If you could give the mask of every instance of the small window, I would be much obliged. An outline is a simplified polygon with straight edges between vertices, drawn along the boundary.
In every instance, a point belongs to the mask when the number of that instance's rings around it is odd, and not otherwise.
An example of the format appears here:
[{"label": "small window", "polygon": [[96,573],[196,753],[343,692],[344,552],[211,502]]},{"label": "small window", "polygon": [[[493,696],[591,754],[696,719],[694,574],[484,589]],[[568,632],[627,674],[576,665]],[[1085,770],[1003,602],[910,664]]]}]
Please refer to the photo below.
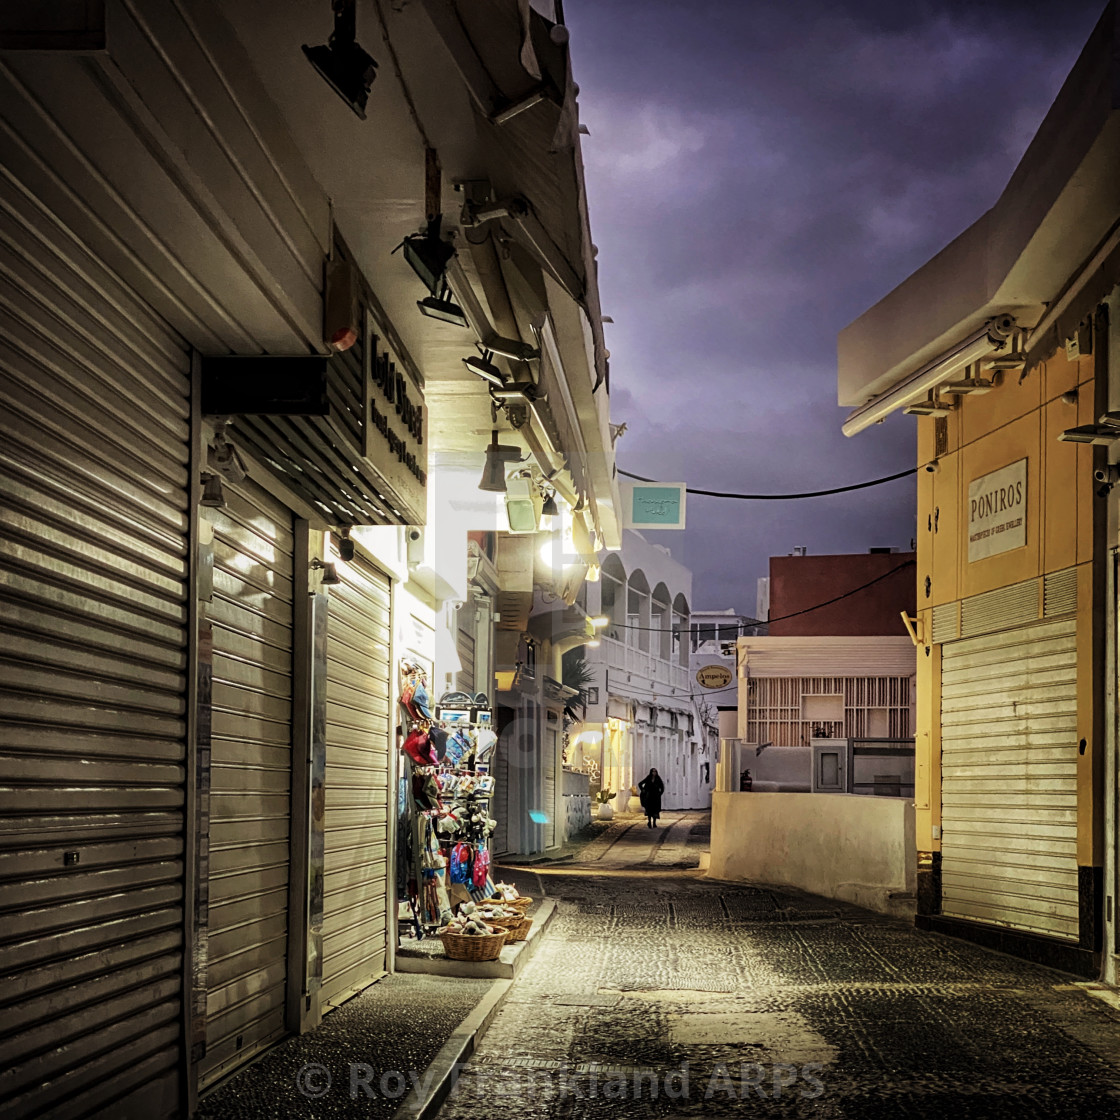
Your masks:
[{"label": "small window", "polygon": [[802,719],[807,721],[830,722],[842,722],[844,718],[844,707],[842,695],[803,694],[801,698]]}]

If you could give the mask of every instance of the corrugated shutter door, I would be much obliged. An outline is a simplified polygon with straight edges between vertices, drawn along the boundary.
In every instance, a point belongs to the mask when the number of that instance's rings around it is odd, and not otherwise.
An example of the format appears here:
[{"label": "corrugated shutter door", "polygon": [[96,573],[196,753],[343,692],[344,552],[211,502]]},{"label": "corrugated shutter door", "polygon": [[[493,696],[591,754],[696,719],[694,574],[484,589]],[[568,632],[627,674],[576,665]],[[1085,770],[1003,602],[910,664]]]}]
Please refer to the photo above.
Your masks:
[{"label": "corrugated shutter door", "polygon": [[214,596],[208,612],[213,624],[213,655],[209,904],[207,984],[207,1052],[200,1069],[204,1086],[247,1060],[285,1032],[291,757],[292,598],[293,515],[250,479],[237,486],[225,485],[226,507],[206,512],[214,524]]},{"label": "corrugated shutter door", "polygon": [[942,909],[944,914],[1074,940],[1078,938],[1078,877],[1076,851],[1077,788],[1076,659],[1075,620],[1047,622],[943,645],[942,669]]},{"label": "corrugated shutter door", "polygon": [[476,608],[473,602],[467,602],[458,609],[457,650],[462,668],[456,678],[456,689],[472,693],[476,692],[475,657],[476,643],[475,632]]},{"label": "corrugated shutter door", "polygon": [[336,565],[343,583],[329,589],[328,647],[322,1004],[336,1004],[384,974],[387,946],[387,894],[390,590],[389,581],[359,556],[352,563]]},{"label": "corrugated shutter door", "polygon": [[0,1111],[5,1117],[86,1115],[102,1108],[116,1115],[165,1116],[179,1108],[181,1043],[189,433],[189,359],[181,341],[40,204],[34,191],[20,189],[11,170],[0,182],[0,859]]},{"label": "corrugated shutter door", "polygon": [[494,770],[495,786],[491,804],[491,814],[497,823],[492,839],[492,853],[497,856],[510,852],[509,829],[508,825],[510,800],[509,793],[510,770],[508,757],[509,747],[508,736],[503,734],[494,750]]},{"label": "corrugated shutter door", "polygon": [[558,845],[557,817],[558,801],[557,792],[558,734],[556,730],[547,729],[545,733],[544,784],[544,812],[546,816],[544,831],[544,844],[547,849]]}]

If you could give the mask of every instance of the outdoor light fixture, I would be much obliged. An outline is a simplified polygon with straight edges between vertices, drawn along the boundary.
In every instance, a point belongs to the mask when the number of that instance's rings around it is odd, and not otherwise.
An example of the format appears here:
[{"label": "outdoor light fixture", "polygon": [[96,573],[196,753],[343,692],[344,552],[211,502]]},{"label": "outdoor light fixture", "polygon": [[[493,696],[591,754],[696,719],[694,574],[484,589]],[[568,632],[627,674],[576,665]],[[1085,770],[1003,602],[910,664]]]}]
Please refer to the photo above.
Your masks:
[{"label": "outdoor light fixture", "polygon": [[931,399],[915,402],[903,408],[903,412],[908,415],[928,416],[933,415],[943,415],[953,410],[952,405]]},{"label": "outdoor light fixture", "polygon": [[535,533],[539,527],[541,515],[541,502],[539,493],[528,477],[521,476],[509,479],[506,488],[506,506],[510,533]]},{"label": "outdoor light fixture", "polygon": [[212,508],[223,508],[226,503],[221,478],[217,474],[202,474],[203,490],[200,500],[200,505]]},{"label": "outdoor light fixture", "polygon": [[506,379],[501,370],[490,362],[491,352],[487,350],[483,357],[471,357],[462,359],[468,370],[490,383],[500,388],[505,387]]},{"label": "outdoor light fixture", "polygon": [[486,454],[484,470],[478,489],[489,492],[502,493],[506,492],[505,463],[521,460],[521,449],[515,445],[502,445],[498,443],[498,433],[495,429],[492,433],[492,442],[486,449]]},{"label": "outdoor light fixture", "polygon": [[601,640],[597,638],[593,638],[583,643],[586,648],[598,648],[601,644]]},{"label": "outdoor light fixture", "polygon": [[991,379],[983,378],[969,377],[959,381],[950,382],[941,386],[941,392],[959,395],[972,394],[977,395],[989,392],[994,388],[994,383]]},{"label": "outdoor light fixture", "polygon": [[940,356],[897,384],[852,411],[842,425],[843,435],[850,437],[883,420],[899,407],[911,415],[935,415],[947,412],[951,406],[932,407],[916,399],[946,383],[956,373],[976,361],[991,360],[993,350],[1003,350],[1015,327],[1015,318],[1002,313],[990,319],[973,334],[961,342],[955,349]]},{"label": "outdoor light fixture", "polygon": [[316,557],[311,560],[310,567],[313,570],[321,570],[323,573],[321,581],[322,585],[336,585],[342,582],[341,578],[337,572],[336,565],[332,562],[325,562]]},{"label": "outdoor light fixture", "polygon": [[445,275],[448,263],[455,253],[453,245],[441,238],[442,215],[437,215],[429,221],[425,232],[405,238],[400,245],[405,260],[428,289],[432,297],[440,298],[447,295]]},{"label": "outdoor light fixture", "polygon": [[461,308],[449,300],[431,296],[417,302],[417,306],[421,313],[427,317],[435,319],[465,328],[470,326]]},{"label": "outdoor light fixture", "polygon": [[428,289],[431,295],[417,302],[418,309],[425,316],[466,328],[470,326],[470,321],[461,307],[452,300],[452,292],[447,279],[448,266],[455,258],[454,246],[441,237],[442,214],[430,219],[424,232],[405,238],[397,248],[403,250],[404,259]]},{"label": "outdoor light fixture", "polygon": [[602,628],[610,624],[610,618],[604,614],[599,616],[592,617],[588,620],[592,626],[596,628]]},{"label": "outdoor light fixture", "polygon": [[356,0],[332,0],[334,27],[327,44],[313,47],[302,45],[303,53],[319,73],[360,119],[366,119],[365,110],[372,85],[376,77],[377,63],[356,41]]},{"label": "outdoor light fixture", "polygon": [[341,538],[339,542],[338,549],[339,559],[343,562],[348,563],[354,561],[355,551],[355,543],[349,536],[349,527],[341,529]]},{"label": "outdoor light fixture", "polygon": [[1096,424],[1083,425],[1062,431],[1057,437],[1059,441],[1100,445],[1109,445],[1120,440],[1120,411],[1110,411],[1101,415]]}]

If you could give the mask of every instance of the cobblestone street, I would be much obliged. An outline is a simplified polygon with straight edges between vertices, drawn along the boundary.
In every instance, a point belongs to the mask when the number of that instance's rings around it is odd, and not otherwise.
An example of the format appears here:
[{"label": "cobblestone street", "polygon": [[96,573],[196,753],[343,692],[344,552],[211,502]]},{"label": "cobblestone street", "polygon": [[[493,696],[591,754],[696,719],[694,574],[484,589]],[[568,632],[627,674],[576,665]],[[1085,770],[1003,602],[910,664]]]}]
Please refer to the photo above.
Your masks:
[{"label": "cobblestone street", "polygon": [[665,812],[660,829],[648,830],[643,819],[618,818],[568,863],[512,871],[523,891],[563,900],[545,942],[512,991],[439,1115],[446,1120],[489,1118],[725,1115],[859,1118],[1120,1117],[1120,1019],[1100,988],[843,904],[787,890],[708,881],[697,866],[707,844],[708,814]]}]

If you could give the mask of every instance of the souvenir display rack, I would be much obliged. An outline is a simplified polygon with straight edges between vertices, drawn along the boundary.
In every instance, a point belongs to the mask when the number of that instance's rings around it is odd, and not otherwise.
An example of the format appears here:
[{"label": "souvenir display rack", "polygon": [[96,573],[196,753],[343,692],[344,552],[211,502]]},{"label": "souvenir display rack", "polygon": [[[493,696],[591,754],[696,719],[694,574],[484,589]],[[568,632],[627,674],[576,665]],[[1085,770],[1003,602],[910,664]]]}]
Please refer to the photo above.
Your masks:
[{"label": "souvenir display rack", "polygon": [[398,805],[398,892],[402,921],[414,937],[421,938],[448,923],[460,901],[481,901],[495,893],[490,871],[490,838],[497,824],[489,815],[494,786],[491,761],[497,738],[492,729],[493,715],[485,694],[446,693],[434,707],[431,703],[424,672],[406,661],[401,667],[401,778]]}]

